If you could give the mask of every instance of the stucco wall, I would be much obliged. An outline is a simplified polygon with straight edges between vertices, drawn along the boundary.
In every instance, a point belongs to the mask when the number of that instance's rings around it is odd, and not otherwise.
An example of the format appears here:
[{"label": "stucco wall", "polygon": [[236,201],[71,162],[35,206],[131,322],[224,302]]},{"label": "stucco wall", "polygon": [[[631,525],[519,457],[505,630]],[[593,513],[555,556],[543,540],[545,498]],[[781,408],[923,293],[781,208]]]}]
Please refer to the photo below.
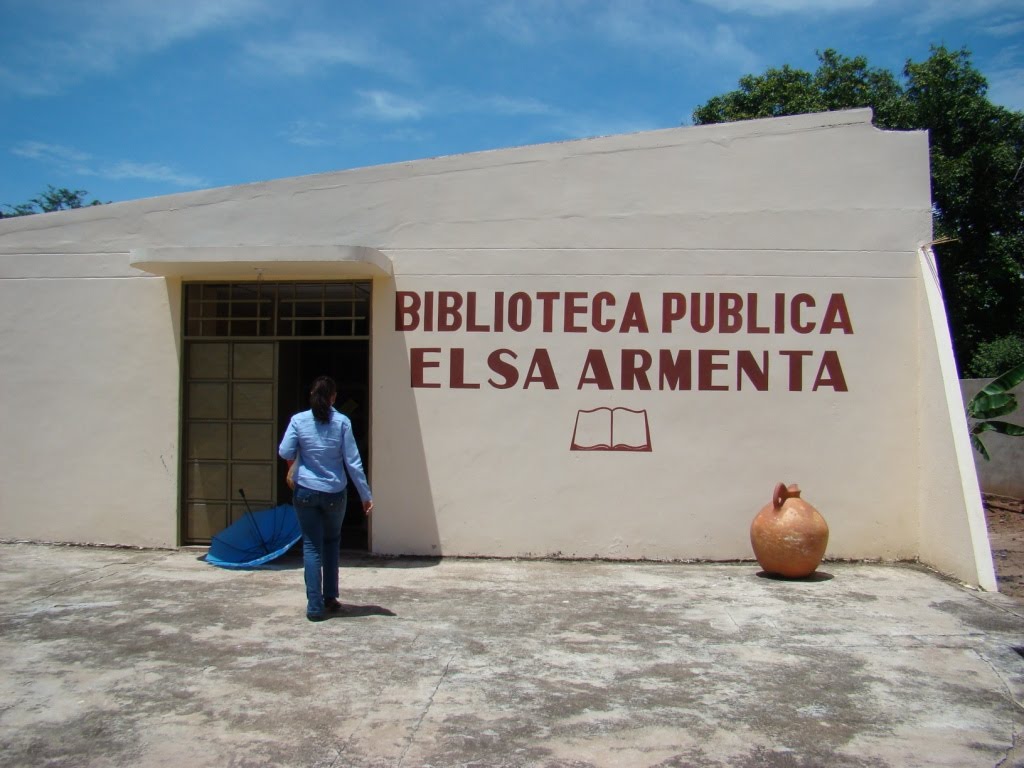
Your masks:
[{"label": "stucco wall", "polygon": [[[985,492],[1017,498],[1024,498],[1024,438],[1007,436],[992,432],[986,432],[981,437],[990,455],[990,460],[986,461],[981,455],[974,451],[974,459],[981,490]],[[966,379],[960,381],[963,402],[965,409],[967,402],[992,380],[990,379]],[[1024,409],[1019,409],[1015,412],[1007,415],[1002,419],[1015,423],[1024,424]],[[1018,400],[1022,397],[1021,392],[1017,390]]]},{"label": "stucco wall", "polygon": [[[761,254],[756,269],[747,253],[675,251],[670,262],[657,261],[662,254],[627,251],[589,255],[588,270],[571,274],[511,274],[523,253],[485,254],[497,274],[421,274],[396,277],[403,307],[430,292],[450,291],[478,301],[477,331],[469,331],[465,305],[458,330],[427,330],[422,306],[417,329],[394,335],[396,298],[388,291],[376,295],[375,399],[403,407],[376,417],[374,467],[418,467],[403,483],[380,485],[374,544],[382,550],[425,553],[729,559],[750,557],[749,524],[778,481],[802,484],[806,497],[825,514],[833,531],[828,556],[902,558],[916,555],[916,488],[905,480],[916,473],[916,368],[902,363],[915,354],[916,338],[892,330],[916,326],[914,256],[819,253]],[[578,412],[598,408],[644,410],[650,427],[651,452],[570,450]],[[692,294],[718,302],[725,293],[741,297],[745,306],[738,329],[719,317],[714,330],[694,330]],[[494,331],[494,297],[519,291],[534,298],[533,322],[527,330]],[[689,383],[666,381],[659,374],[663,352],[676,360],[681,352],[691,356]],[[767,365],[768,383],[762,392],[737,368],[741,349]],[[802,307],[799,333],[791,317],[776,328],[775,296],[783,296],[787,314],[795,296],[811,297],[814,307]],[[821,333],[832,296],[848,310],[848,325]],[[688,314],[665,327],[665,294],[686,296]],[[651,360],[641,378],[622,376],[624,349],[628,361]],[[830,353],[843,380],[818,381],[819,368]],[[887,425],[885,437],[864,450],[867,424]],[[629,321],[632,296],[643,307],[646,330]],[[616,274],[624,262],[643,272],[653,258],[659,274]],[[538,295],[551,295],[551,329],[546,330]],[[595,321],[592,299],[603,291],[612,298]],[[571,300],[580,308],[567,332],[565,310]],[[876,379],[879,366],[894,372],[882,389]],[[608,380],[587,359],[608,365]],[[797,375],[790,364],[798,358],[803,368]]]},{"label": "stucco wall", "polygon": [[967,580],[993,592],[997,587],[983,509],[961,402],[951,339],[946,321],[934,257],[930,249],[923,249],[918,260],[920,271],[918,308],[922,332],[918,347],[919,383],[918,405],[919,467],[916,474],[919,485],[918,513],[920,528],[920,556],[922,560],[948,573],[961,576],[974,570],[976,578]]},{"label": "stucco wall", "polygon": [[[5,272],[0,281],[0,421],[3,425],[0,456],[4,479],[0,486],[0,536],[7,539],[113,543],[146,546],[173,546],[177,543],[179,370],[177,317],[180,304],[178,286],[161,278],[130,274],[124,255],[35,255],[5,259]],[[11,276],[12,261],[18,263],[17,276]]]}]

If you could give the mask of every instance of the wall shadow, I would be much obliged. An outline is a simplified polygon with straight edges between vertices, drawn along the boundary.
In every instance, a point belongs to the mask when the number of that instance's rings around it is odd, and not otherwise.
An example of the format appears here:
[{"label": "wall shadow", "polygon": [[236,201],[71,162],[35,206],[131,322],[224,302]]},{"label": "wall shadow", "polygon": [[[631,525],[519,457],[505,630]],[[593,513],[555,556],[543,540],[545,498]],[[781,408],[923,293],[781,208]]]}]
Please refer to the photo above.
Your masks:
[{"label": "wall shadow", "polygon": [[375,279],[373,287],[373,323],[371,348],[372,370],[372,427],[371,443],[375,508],[371,520],[371,552],[375,555],[398,555],[435,557],[443,555],[420,418],[415,393],[410,381],[409,350],[406,334],[395,330],[396,283],[394,279]]},{"label": "wall shadow", "polygon": [[364,552],[347,553],[342,550],[340,565],[341,569],[370,568],[409,569],[435,567],[441,563],[442,558],[438,556],[412,555],[369,555]]}]

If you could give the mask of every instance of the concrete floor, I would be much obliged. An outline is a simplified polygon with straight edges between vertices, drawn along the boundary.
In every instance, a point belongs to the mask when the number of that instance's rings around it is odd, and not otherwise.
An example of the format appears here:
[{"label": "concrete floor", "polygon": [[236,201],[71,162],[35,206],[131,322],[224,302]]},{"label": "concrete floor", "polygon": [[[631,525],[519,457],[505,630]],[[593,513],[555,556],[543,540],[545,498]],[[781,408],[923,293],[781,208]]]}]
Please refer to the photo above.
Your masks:
[{"label": "concrete floor", "polygon": [[4,766],[684,766],[957,766],[1024,766],[1024,657],[1024,603],[1001,595],[972,592],[919,567],[826,562],[815,580],[793,582],[765,578],[755,564],[679,564],[461,560],[349,560],[342,565],[343,615],[318,624],[305,621],[301,563],[293,558],[264,571],[230,572],[202,562],[203,550],[159,551],[3,544],[0,551],[0,759]]}]

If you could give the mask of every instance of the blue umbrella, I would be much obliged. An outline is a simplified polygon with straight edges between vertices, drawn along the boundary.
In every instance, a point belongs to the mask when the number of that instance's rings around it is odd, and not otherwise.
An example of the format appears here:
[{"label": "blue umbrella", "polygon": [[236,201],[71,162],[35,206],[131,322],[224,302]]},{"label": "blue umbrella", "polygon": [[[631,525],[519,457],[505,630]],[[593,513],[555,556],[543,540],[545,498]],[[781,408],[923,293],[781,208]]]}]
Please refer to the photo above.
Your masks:
[{"label": "blue umbrella", "polygon": [[205,560],[214,565],[226,568],[251,568],[270,562],[288,551],[302,536],[294,506],[286,504],[253,513],[249,507],[244,491],[240,489],[240,493],[246,501],[247,514],[213,537]]}]

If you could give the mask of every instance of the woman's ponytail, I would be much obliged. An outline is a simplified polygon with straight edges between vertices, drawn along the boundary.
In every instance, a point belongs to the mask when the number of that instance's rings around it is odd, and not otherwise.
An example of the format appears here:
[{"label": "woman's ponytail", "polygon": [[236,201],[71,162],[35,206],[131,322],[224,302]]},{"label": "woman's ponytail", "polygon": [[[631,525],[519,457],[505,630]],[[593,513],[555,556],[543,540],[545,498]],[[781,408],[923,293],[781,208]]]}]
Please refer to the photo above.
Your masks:
[{"label": "woman's ponytail", "polygon": [[310,405],[316,420],[325,423],[331,421],[332,400],[338,390],[333,379],[327,376],[320,376],[314,380],[310,393]]}]

